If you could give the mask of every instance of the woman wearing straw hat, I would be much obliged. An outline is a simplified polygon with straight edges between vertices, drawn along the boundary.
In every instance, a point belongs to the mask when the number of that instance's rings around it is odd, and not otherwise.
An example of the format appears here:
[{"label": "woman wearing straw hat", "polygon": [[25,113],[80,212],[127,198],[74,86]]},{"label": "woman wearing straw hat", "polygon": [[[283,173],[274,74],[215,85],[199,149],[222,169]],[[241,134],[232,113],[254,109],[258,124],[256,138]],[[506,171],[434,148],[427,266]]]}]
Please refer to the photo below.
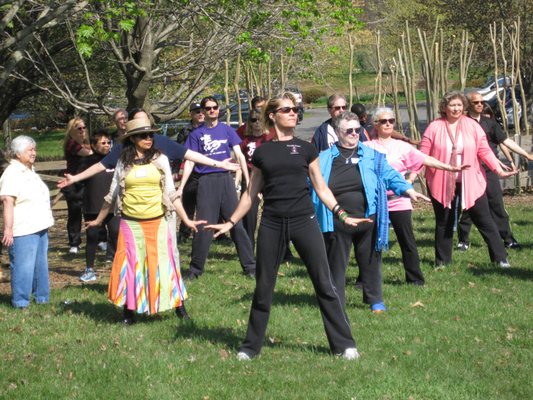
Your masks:
[{"label": "woman wearing straw hat", "polygon": [[167,221],[172,211],[176,210],[178,214],[191,229],[196,230],[196,225],[206,221],[191,221],[186,215],[173,183],[168,158],[153,146],[154,133],[159,129],[152,127],[149,119],[135,119],[127,122],[125,135],[121,137],[123,149],[115,171],[109,194],[105,198],[104,204],[96,220],[87,223],[87,227],[100,225],[114,203],[115,213],[121,217],[117,247],[109,283],[108,297],[115,305],[124,307],[124,324],[132,324],[135,320],[135,313],[153,314],[175,308],[178,317],[189,319],[183,303],[187,296],[180,272],[177,249],[172,240],[172,232]]}]

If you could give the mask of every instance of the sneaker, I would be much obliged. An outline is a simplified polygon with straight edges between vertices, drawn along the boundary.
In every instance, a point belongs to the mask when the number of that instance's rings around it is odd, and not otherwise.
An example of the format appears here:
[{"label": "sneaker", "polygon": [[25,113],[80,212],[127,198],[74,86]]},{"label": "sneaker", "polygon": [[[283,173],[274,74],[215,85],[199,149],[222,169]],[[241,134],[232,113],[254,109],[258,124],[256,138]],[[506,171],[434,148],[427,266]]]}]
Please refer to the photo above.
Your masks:
[{"label": "sneaker", "polygon": [[100,249],[100,250],[104,252],[107,251],[107,242],[100,242],[99,241],[98,246]]},{"label": "sneaker", "polygon": [[197,279],[199,277],[194,272],[189,270],[189,271],[186,272],[184,276],[184,280],[188,281],[192,281]]},{"label": "sneaker", "polygon": [[356,348],[348,348],[342,353],[341,357],[346,360],[355,360],[359,358],[360,356]]},{"label": "sneaker", "polygon": [[71,248],[70,246],[69,253],[72,254],[78,254],[79,250],[79,247],[77,246],[72,246]]},{"label": "sneaker", "polygon": [[97,277],[95,271],[91,269],[88,269],[80,278],[81,281],[83,282],[87,282],[96,281],[97,279]]},{"label": "sneaker", "polygon": [[242,361],[250,361],[251,359],[251,357],[246,353],[242,351],[239,351],[237,355],[237,360]]},{"label": "sneaker", "polygon": [[372,313],[377,314],[383,313],[387,310],[386,307],[383,302],[379,302],[381,303],[376,303],[372,304],[370,308]]},{"label": "sneaker", "polygon": [[510,268],[511,266],[507,259],[505,260],[500,261],[496,264],[498,264],[500,268]]},{"label": "sneaker", "polygon": [[457,247],[458,250],[461,251],[467,251],[469,248],[469,243],[465,242],[458,242]]},{"label": "sneaker", "polygon": [[517,241],[513,240],[512,241],[505,243],[505,247],[511,249],[520,250],[521,248],[521,246]]}]

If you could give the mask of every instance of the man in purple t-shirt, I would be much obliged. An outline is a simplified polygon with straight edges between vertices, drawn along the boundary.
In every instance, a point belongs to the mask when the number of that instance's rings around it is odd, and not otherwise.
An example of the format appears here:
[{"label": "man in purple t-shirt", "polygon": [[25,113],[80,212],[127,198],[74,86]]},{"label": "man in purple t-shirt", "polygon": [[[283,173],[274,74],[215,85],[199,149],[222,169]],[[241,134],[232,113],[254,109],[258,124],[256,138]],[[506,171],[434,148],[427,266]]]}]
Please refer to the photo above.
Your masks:
[{"label": "man in purple t-shirt", "polygon": [[[197,198],[197,206],[196,220],[205,220],[210,224],[218,223],[220,216],[227,222],[237,206],[238,201],[234,182],[230,173],[222,169],[204,165],[196,165],[191,161],[185,161],[183,176],[178,192],[182,191],[193,170],[199,176]],[[225,124],[218,121],[219,107],[217,100],[213,97],[205,97],[200,103],[205,116],[204,124],[192,131],[184,145],[189,149],[195,151],[217,161],[222,161],[231,157],[232,149],[241,167],[244,178],[248,186],[249,178],[245,158],[239,146],[241,140],[233,129]],[[193,240],[192,245],[190,269],[186,277],[190,280],[197,278],[203,272],[213,235],[212,231],[200,228]],[[255,263],[251,242],[241,222],[238,222],[230,232],[231,237],[236,246],[237,252],[245,275],[255,276]]]}]

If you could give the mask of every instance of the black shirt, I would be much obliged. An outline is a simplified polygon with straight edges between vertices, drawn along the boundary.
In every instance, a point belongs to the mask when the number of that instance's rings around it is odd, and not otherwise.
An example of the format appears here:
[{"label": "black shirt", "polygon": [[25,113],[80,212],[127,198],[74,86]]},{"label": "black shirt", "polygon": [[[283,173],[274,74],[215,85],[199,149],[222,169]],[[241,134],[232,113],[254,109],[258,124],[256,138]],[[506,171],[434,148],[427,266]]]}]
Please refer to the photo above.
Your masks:
[{"label": "black shirt", "polygon": [[[84,181],[83,183],[85,187],[83,202],[83,209],[85,214],[98,214],[103,204],[104,197],[108,194],[114,172],[115,171],[108,169],[99,173]],[[85,157],[82,168],[84,170],[95,164],[100,162],[105,156],[94,152],[91,156]]]},{"label": "black shirt", "polygon": [[[484,116],[480,116],[480,120],[478,121],[485,133],[487,137],[489,145],[496,156],[498,157],[498,146],[502,143],[507,139],[507,135],[505,134],[496,120]],[[490,170],[483,162],[482,164],[487,172]]]},{"label": "black shirt", "polygon": [[357,148],[353,149],[347,149],[337,146],[341,154],[334,159],[328,185],[332,191],[339,205],[352,217],[361,218],[365,217],[365,211],[367,207],[361,175],[358,163]]},{"label": "black shirt", "polygon": [[314,208],[311,201],[308,180],[308,165],[319,157],[316,149],[312,144],[296,138],[286,141],[273,141],[262,144],[254,153],[252,159],[252,164],[262,171],[264,182],[263,193],[264,203],[263,216],[292,217],[314,214]]}]

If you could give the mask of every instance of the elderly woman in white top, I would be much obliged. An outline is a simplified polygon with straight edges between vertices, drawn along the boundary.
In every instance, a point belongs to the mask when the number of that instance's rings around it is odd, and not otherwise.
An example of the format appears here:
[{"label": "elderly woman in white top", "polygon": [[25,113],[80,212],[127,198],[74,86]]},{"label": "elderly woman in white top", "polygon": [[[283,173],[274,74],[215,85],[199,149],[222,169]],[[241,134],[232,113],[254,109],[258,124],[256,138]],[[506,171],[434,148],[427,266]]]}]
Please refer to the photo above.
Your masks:
[{"label": "elderly woman in white top", "polygon": [[48,261],[47,257],[48,247],[48,229],[54,223],[50,205],[49,189],[32,168],[36,158],[36,142],[29,136],[19,136],[12,141],[11,146],[12,160],[0,179],[0,196],[4,209],[4,228],[2,240],[3,245],[9,247],[11,277],[12,303],[15,308],[28,308],[32,294],[37,304],[48,303],[49,296]]}]

